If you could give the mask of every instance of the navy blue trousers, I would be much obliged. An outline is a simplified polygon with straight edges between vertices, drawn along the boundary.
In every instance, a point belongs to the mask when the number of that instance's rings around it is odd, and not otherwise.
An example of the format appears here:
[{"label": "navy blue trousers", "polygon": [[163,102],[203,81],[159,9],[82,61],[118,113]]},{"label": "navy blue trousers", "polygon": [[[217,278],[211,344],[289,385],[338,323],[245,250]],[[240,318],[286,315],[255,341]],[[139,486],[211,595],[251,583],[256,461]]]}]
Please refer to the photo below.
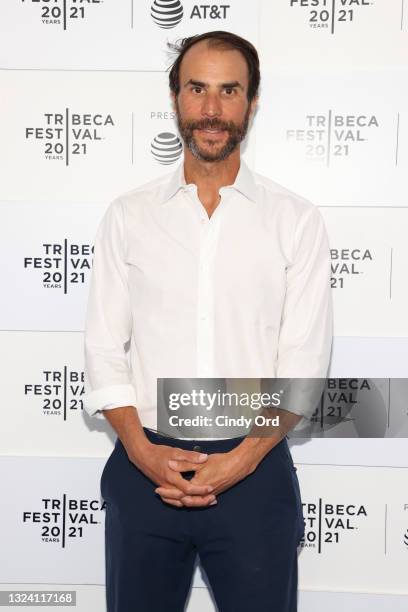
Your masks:
[{"label": "navy blue trousers", "polygon": [[[213,506],[197,508],[175,507],[165,503],[154,491],[157,485],[144,475],[129,459],[119,437],[114,449],[106,463],[101,478],[101,494],[106,503],[105,546],[107,612],[183,612],[190,587],[197,553],[208,578],[219,612],[297,612],[297,547],[304,533],[304,526],[299,485],[286,437],[266,455],[253,473],[217,496],[218,503]],[[151,442],[191,450],[197,445],[207,454],[228,452],[244,439],[188,441],[165,437],[145,428],[145,433]]]}]

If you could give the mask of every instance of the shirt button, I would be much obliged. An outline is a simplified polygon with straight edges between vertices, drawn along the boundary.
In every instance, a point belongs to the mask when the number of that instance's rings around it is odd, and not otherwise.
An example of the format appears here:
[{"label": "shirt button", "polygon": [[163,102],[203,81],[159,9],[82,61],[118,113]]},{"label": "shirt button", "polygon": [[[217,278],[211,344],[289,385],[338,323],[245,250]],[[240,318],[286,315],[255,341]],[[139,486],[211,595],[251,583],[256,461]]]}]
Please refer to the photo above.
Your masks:
[{"label": "shirt button", "polygon": [[201,447],[199,445],[195,445],[193,448],[193,451],[199,452],[201,451]]}]

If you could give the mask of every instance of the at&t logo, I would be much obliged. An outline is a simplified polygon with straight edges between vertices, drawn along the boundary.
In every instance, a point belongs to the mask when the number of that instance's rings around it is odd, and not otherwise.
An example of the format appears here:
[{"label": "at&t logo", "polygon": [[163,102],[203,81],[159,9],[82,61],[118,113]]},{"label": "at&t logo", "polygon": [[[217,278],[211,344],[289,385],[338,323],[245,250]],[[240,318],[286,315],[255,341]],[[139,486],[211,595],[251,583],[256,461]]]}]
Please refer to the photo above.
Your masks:
[{"label": "at&t logo", "polygon": [[183,17],[183,7],[180,0],[155,0],[151,7],[151,15],[154,22],[162,29],[170,29],[176,27],[181,21]]},{"label": "at&t logo", "polygon": [[170,132],[161,132],[155,137],[151,143],[151,153],[156,161],[163,165],[169,165],[178,161],[181,156],[183,148],[181,141],[178,136]]},{"label": "at&t logo", "polygon": [[[180,0],[155,0],[151,6],[151,16],[155,24],[164,29],[170,29],[179,25],[183,18],[184,12],[183,6]],[[200,19],[223,20],[227,18],[231,5],[225,4],[194,4],[188,16],[190,20]]]}]

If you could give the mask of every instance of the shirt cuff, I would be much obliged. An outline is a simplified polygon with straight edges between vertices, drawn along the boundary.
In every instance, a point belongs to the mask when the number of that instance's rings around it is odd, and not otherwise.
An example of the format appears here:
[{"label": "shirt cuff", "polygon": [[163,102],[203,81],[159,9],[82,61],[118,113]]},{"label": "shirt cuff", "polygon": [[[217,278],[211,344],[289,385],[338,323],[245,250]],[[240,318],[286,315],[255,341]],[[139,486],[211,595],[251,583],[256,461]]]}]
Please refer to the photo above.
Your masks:
[{"label": "shirt cuff", "polygon": [[129,384],[117,384],[97,389],[86,394],[83,399],[85,411],[91,416],[99,417],[103,417],[102,410],[107,410],[119,407],[130,406],[136,406],[136,393],[134,387]]}]

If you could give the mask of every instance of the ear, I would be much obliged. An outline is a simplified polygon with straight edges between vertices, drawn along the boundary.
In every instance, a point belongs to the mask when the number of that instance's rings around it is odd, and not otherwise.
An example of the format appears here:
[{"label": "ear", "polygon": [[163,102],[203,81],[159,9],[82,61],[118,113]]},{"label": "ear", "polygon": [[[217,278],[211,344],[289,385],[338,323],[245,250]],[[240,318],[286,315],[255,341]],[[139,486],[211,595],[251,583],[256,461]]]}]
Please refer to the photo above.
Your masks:
[{"label": "ear", "polygon": [[259,97],[257,94],[252,100],[250,104],[250,113],[251,117],[252,117],[256,110],[258,104],[259,98]]},{"label": "ear", "polygon": [[173,91],[170,91],[171,104],[172,106],[173,111],[176,111],[176,96]]}]

